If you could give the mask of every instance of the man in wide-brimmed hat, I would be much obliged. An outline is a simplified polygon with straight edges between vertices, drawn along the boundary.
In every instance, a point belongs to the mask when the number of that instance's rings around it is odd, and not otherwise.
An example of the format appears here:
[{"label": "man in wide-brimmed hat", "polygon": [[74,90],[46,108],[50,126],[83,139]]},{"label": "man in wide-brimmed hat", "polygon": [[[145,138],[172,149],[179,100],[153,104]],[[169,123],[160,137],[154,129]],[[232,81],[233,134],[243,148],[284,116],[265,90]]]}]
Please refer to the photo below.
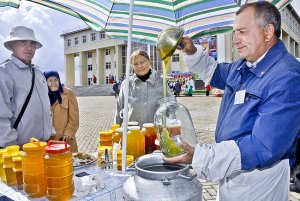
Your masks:
[{"label": "man in wide-brimmed hat", "polygon": [[31,137],[35,137],[41,141],[45,141],[49,139],[51,135],[55,133],[51,123],[50,103],[49,103],[47,83],[43,74],[32,62],[36,49],[41,48],[42,45],[36,38],[33,30],[23,26],[17,26],[12,29],[8,38],[5,40],[4,45],[8,50],[12,51],[12,55],[0,65],[0,120],[0,147],[5,147],[14,144],[22,145],[29,142]]}]

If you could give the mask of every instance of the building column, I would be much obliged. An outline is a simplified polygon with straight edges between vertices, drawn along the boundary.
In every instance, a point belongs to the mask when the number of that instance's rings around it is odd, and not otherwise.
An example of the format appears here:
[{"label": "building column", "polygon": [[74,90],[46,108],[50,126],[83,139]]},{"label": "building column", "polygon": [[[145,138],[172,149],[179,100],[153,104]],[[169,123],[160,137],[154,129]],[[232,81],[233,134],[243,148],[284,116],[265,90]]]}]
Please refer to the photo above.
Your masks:
[{"label": "building column", "polygon": [[98,69],[97,64],[97,52],[98,51],[94,50],[92,52],[92,79],[94,74],[95,75],[97,79],[97,82],[95,83],[92,84],[95,85],[99,84],[99,78],[97,74],[98,70],[96,69]]},{"label": "building column", "polygon": [[87,77],[87,53],[85,52],[79,52],[79,63],[80,71],[81,85],[86,85],[88,84]]},{"label": "building column", "polygon": [[122,56],[121,47],[120,45],[116,45],[115,47],[116,55],[116,76],[117,78],[122,76]]},{"label": "building column", "polygon": [[65,55],[65,84],[67,87],[71,86],[75,86],[75,67],[74,54],[67,54],[69,55]]},{"label": "building column", "polygon": [[237,55],[233,55],[232,52],[233,48],[234,48],[232,44],[232,34],[230,33],[224,33],[226,34],[221,34],[217,35],[217,59],[219,63],[224,62],[232,62],[233,60]]},{"label": "building column", "polygon": [[104,59],[105,58],[104,51],[106,49],[96,49],[96,57],[97,69],[97,73],[96,77],[97,75],[99,82],[99,84],[105,84],[105,79],[104,68],[105,70]]}]

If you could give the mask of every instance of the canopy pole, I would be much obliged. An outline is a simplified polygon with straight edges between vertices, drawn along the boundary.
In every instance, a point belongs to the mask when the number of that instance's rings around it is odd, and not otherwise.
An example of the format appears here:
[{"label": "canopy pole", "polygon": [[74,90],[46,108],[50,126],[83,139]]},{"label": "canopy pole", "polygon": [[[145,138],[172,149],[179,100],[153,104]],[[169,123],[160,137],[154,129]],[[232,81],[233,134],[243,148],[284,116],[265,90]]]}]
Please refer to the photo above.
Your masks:
[{"label": "canopy pole", "polygon": [[130,0],[129,15],[128,35],[127,50],[126,70],[126,75],[124,91],[125,100],[124,101],[123,121],[123,128],[122,147],[122,173],[124,174],[126,170],[126,157],[127,137],[128,117],[128,98],[129,80],[130,64],[131,48],[132,32],[133,14],[133,10],[134,0]]}]

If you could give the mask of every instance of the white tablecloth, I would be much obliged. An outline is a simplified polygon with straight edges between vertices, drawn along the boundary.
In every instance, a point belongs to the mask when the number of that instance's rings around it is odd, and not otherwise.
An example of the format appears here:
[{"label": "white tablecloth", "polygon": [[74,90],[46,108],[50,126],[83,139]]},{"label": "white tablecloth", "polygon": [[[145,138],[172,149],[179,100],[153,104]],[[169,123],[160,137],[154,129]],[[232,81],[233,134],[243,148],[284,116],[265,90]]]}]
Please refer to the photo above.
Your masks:
[{"label": "white tablecloth", "polygon": [[[123,200],[122,195],[122,188],[124,183],[129,176],[132,172],[127,173],[129,174],[114,173],[111,171],[101,170],[97,165],[97,163],[90,164],[92,165],[74,169],[74,175],[81,172],[86,172],[90,174],[97,174],[100,176],[102,184],[101,186],[104,185],[104,188],[97,192],[84,197],[74,197],[70,200],[79,201],[89,200],[102,201],[119,201]],[[36,199],[31,199],[26,196],[23,191],[18,191],[16,187],[11,187],[0,181],[0,198],[1,194],[6,196],[14,200],[21,201],[25,201],[32,200],[41,201],[48,200],[47,197],[44,197]]]}]

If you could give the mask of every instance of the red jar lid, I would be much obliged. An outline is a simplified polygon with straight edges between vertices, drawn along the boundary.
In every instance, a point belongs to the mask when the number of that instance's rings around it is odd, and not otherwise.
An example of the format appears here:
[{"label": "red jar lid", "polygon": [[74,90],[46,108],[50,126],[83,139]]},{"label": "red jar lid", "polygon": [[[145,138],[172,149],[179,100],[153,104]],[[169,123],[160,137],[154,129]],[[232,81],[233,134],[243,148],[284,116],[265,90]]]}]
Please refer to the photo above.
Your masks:
[{"label": "red jar lid", "polygon": [[47,146],[45,148],[46,153],[55,154],[63,153],[69,151],[70,151],[70,145],[68,144],[64,141],[59,141],[49,140]]}]

